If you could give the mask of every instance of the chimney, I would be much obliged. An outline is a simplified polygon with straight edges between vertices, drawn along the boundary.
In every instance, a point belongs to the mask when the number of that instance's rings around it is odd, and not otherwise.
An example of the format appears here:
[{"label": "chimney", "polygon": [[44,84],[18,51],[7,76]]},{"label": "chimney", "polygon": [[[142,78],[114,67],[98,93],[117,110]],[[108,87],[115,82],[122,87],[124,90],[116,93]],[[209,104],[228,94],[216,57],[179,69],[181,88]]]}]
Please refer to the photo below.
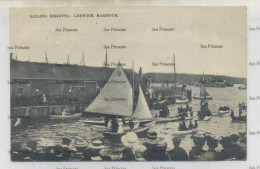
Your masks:
[{"label": "chimney", "polygon": [[142,78],[142,67],[140,67],[139,72],[139,76],[141,80]]},{"label": "chimney", "polygon": [[10,59],[12,62],[13,58],[13,53],[10,53]]}]

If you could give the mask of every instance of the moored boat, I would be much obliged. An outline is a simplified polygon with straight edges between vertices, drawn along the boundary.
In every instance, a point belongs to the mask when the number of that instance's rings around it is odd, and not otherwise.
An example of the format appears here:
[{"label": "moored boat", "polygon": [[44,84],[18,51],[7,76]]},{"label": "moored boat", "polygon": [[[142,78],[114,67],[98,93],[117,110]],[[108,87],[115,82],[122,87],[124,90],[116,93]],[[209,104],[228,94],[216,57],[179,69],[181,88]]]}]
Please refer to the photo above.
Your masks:
[{"label": "moored boat", "polygon": [[179,104],[185,104],[189,102],[189,99],[176,99],[176,102],[174,103]]},{"label": "moored boat", "polygon": [[245,84],[243,84],[239,86],[238,89],[242,90],[246,90],[247,89],[247,85]]},{"label": "moored boat", "polygon": [[81,118],[82,114],[80,113],[75,113],[77,114],[69,115],[51,115],[49,116],[50,120],[52,120],[53,122],[53,120],[57,121],[72,120],[76,120]]}]

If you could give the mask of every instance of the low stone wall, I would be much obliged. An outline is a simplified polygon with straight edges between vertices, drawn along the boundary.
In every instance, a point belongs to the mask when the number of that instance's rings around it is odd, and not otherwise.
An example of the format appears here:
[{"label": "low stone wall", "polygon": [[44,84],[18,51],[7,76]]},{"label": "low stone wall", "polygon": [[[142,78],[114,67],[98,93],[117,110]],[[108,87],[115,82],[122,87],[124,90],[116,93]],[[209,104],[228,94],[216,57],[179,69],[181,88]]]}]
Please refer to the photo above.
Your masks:
[{"label": "low stone wall", "polygon": [[18,117],[22,118],[37,119],[48,119],[51,114],[59,115],[64,111],[68,113],[74,113],[81,112],[84,110],[84,106],[80,105],[57,105],[53,106],[37,106],[25,107],[21,107],[11,108],[11,117],[14,118]]}]

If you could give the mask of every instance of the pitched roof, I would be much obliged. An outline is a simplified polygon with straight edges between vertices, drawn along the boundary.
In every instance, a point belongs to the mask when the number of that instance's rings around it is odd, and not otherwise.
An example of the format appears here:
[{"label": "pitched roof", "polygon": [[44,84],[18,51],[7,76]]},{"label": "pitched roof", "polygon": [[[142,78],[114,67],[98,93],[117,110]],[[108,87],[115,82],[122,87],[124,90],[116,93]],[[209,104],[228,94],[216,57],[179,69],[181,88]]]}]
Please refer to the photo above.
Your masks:
[{"label": "pitched roof", "polygon": [[[98,67],[84,66],[74,65],[56,64],[44,63],[32,62],[16,61],[12,60],[10,64],[10,75],[11,79],[42,79],[65,80],[86,80],[101,81],[108,80],[112,73],[114,69],[115,68],[103,67]],[[130,69],[124,69],[124,70],[129,81],[132,81],[132,70]],[[137,75],[135,72],[135,77],[137,77]]]}]

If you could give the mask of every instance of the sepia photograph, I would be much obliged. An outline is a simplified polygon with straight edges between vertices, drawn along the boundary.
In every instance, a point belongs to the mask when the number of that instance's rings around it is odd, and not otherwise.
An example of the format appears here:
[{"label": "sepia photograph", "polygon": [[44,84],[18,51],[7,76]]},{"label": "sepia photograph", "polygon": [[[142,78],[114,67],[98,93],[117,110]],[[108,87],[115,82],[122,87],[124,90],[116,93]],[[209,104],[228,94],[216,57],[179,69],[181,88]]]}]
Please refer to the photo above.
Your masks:
[{"label": "sepia photograph", "polygon": [[247,161],[247,8],[243,6],[235,7],[147,7],[52,7],[10,8],[10,44],[8,48],[10,55],[10,156],[11,162],[88,161]]}]

